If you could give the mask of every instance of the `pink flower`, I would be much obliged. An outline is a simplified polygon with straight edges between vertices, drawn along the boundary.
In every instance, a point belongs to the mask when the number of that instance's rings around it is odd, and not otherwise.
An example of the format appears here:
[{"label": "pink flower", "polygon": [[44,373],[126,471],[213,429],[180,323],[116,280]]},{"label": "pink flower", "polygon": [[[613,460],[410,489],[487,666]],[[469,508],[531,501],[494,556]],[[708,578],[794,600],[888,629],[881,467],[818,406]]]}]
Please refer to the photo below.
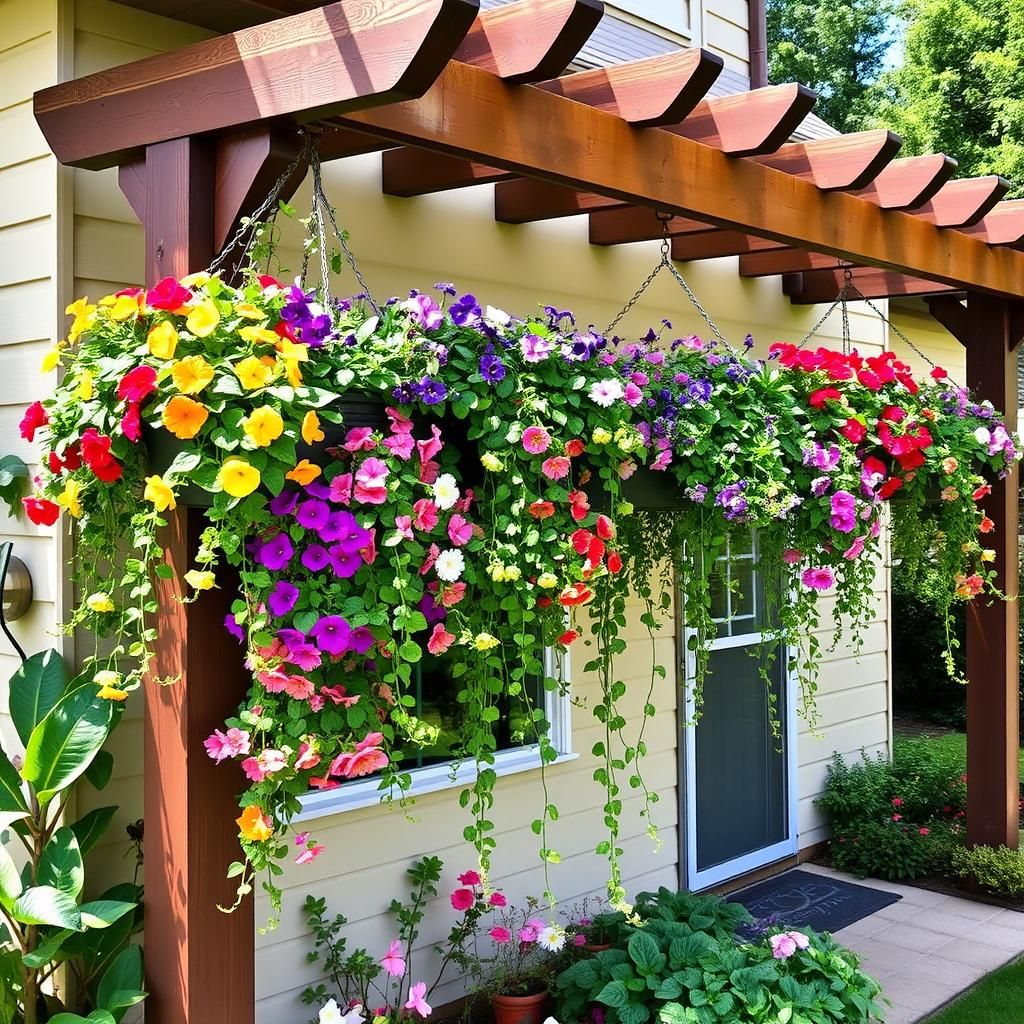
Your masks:
[{"label": "pink flower", "polygon": [[351,473],[345,473],[336,477],[331,481],[329,494],[330,500],[340,504],[348,505],[351,501],[352,495],[353,481]]},{"label": "pink flower", "polygon": [[289,676],[287,672],[279,668],[274,669],[257,673],[257,679],[264,687],[268,693],[278,693],[283,692],[288,681]]},{"label": "pink flower", "polygon": [[919,828],[919,835],[926,836],[930,834],[930,830],[926,827],[921,827],[923,828]]},{"label": "pink flower", "polygon": [[569,458],[565,456],[555,456],[547,459],[542,463],[541,470],[544,475],[552,480],[562,479],[568,475],[571,469],[571,462]]},{"label": "pink flower", "polygon": [[449,649],[456,639],[455,634],[446,631],[442,623],[435,623],[432,633],[427,643],[427,648],[429,653],[436,656],[443,654]]},{"label": "pink flower", "polygon": [[324,698],[318,694],[315,694],[310,697],[308,702],[311,710],[315,712],[320,712],[325,705]]},{"label": "pink flower", "polygon": [[628,480],[636,471],[638,467],[637,463],[632,458],[627,458],[622,461],[617,468],[618,477],[623,480]]},{"label": "pink flower", "polygon": [[805,587],[818,591],[824,591],[829,589],[835,584],[835,578],[832,569],[827,567],[812,567],[805,570],[800,578]]},{"label": "pink flower", "polygon": [[326,777],[310,777],[308,781],[311,787],[322,790],[331,790],[340,787],[340,783]]},{"label": "pink flower", "polygon": [[368,427],[351,428],[347,433],[343,447],[346,451],[355,452],[364,450],[368,451],[373,450],[376,446],[372,436],[372,428]]},{"label": "pink flower", "polygon": [[797,549],[791,548],[784,551],[782,555],[783,562],[790,565],[799,563],[803,557],[802,553]]},{"label": "pink flower", "polygon": [[332,763],[329,770],[329,775],[355,778],[371,774],[384,768],[389,762],[389,757],[378,745],[383,742],[383,735],[378,732],[368,734],[358,745],[353,752],[339,754]]},{"label": "pink flower", "polygon": [[376,505],[383,504],[387,499],[387,478],[390,471],[388,466],[382,461],[374,457],[369,457],[363,461],[355,475],[354,497],[356,501]]},{"label": "pink flower", "polygon": [[450,517],[447,528],[448,535],[453,545],[460,547],[465,545],[472,539],[473,533],[473,525],[459,513],[455,513]]},{"label": "pink flower", "polygon": [[634,407],[638,405],[643,400],[643,394],[641,390],[636,384],[631,381],[625,385],[624,394],[624,400],[629,406]]},{"label": "pink flower", "polygon": [[496,926],[489,930],[489,935],[496,944],[506,944],[510,942],[512,937],[509,929],[501,926]]},{"label": "pink flower", "polygon": [[414,502],[412,524],[416,530],[428,533],[433,531],[439,520],[438,509],[434,502],[426,498],[422,498]]},{"label": "pink flower", "polygon": [[294,766],[296,770],[309,770],[319,764],[320,760],[320,756],[308,742],[302,742],[299,747],[296,761]]},{"label": "pink flower", "polygon": [[248,754],[250,750],[250,733],[236,728],[231,728],[226,733],[216,729],[213,734],[204,741],[204,746],[209,756],[218,763],[227,758]]},{"label": "pink flower", "polygon": [[297,700],[305,700],[313,694],[314,690],[314,684],[307,678],[298,674],[288,676],[284,686],[284,692],[289,696]]},{"label": "pink flower", "polygon": [[440,553],[439,547],[435,544],[431,544],[426,557],[419,570],[420,575],[425,575],[433,566]]},{"label": "pink flower", "polygon": [[422,1017],[426,1018],[431,1014],[432,1010],[431,1006],[425,1001],[426,991],[426,986],[425,982],[417,982],[412,987],[410,991],[410,998],[404,1005],[404,1009],[414,1011]]},{"label": "pink flower", "polygon": [[478,872],[474,870],[468,870],[457,877],[458,882],[464,886],[472,886],[479,885],[482,880]]},{"label": "pink flower", "polygon": [[538,934],[536,929],[527,924],[527,925],[518,931],[518,939],[520,943],[529,944],[536,941]]},{"label": "pink flower", "polygon": [[551,443],[551,438],[547,431],[541,426],[531,426],[525,429],[522,436],[522,445],[525,451],[531,454],[540,454],[547,450]]},{"label": "pink flower", "polygon": [[780,960],[789,958],[799,950],[807,949],[809,945],[809,938],[801,932],[790,931],[777,935],[771,936],[769,940],[773,951],[773,957]]},{"label": "pink flower", "polygon": [[394,456],[403,461],[407,461],[411,457],[415,444],[413,437],[410,433],[403,433],[390,436],[384,439],[383,444]]},{"label": "pink flower", "polygon": [[372,527],[368,529],[369,539],[368,543],[363,547],[359,549],[359,554],[365,564],[370,565],[374,562],[377,556],[376,537],[376,527]]},{"label": "pink flower", "polygon": [[385,410],[390,422],[390,428],[393,433],[398,435],[411,433],[414,423],[394,407],[387,407]]},{"label": "pink flower", "polygon": [[581,947],[587,944],[587,939],[585,935],[580,933],[573,936],[572,942],[574,946]]},{"label": "pink flower", "polygon": [[898,807],[902,806],[904,801],[898,797],[894,797],[891,802],[893,807]]},{"label": "pink flower", "polygon": [[432,424],[432,437],[427,440],[416,441],[416,447],[418,451],[421,462],[425,463],[433,460],[434,456],[440,453],[443,448],[443,444],[441,440],[441,433],[436,424]]},{"label": "pink flower", "polygon": [[507,900],[503,893],[497,891],[490,894],[488,901],[489,905],[496,907],[503,907],[507,906]]},{"label": "pink flower", "polygon": [[406,962],[401,953],[401,945],[399,940],[392,940],[389,947],[387,954],[381,959],[380,964],[388,975],[395,977],[404,977],[406,970]]},{"label": "pink flower", "polygon": [[274,749],[267,749],[255,757],[250,757],[244,760],[241,765],[243,771],[250,780],[255,783],[261,782],[268,776],[288,766],[284,753]]},{"label": "pink flower", "polygon": [[863,551],[865,547],[865,537],[857,537],[850,546],[844,553],[843,557],[848,560],[856,559]]},{"label": "pink flower", "polygon": [[426,484],[433,484],[438,478],[440,471],[440,464],[432,460],[427,460],[420,463],[419,482]]},{"label": "pink flower", "polygon": [[298,865],[304,865],[312,862],[325,851],[326,846],[321,844],[315,844],[303,851],[296,857],[295,862]]},{"label": "pink flower", "polygon": [[450,901],[453,908],[457,911],[463,912],[471,908],[475,901],[475,896],[472,890],[468,888],[458,888],[450,895]]},{"label": "pink flower", "polygon": [[403,539],[408,540],[413,540],[414,536],[412,530],[412,520],[410,516],[404,515],[398,515],[395,520],[395,524],[398,535]]}]

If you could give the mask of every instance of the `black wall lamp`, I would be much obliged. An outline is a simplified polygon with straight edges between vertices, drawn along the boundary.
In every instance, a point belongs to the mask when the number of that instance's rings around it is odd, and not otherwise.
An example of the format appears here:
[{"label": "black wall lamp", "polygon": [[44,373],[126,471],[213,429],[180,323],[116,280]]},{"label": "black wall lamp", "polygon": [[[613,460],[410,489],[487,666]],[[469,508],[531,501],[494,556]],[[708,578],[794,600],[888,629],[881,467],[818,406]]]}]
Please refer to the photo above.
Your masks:
[{"label": "black wall lamp", "polygon": [[26,659],[26,654],[10,630],[9,623],[19,619],[27,613],[32,602],[32,580],[27,565],[19,558],[13,554],[13,541],[0,543],[0,591],[2,595],[0,606],[0,627],[17,652],[23,663]]}]

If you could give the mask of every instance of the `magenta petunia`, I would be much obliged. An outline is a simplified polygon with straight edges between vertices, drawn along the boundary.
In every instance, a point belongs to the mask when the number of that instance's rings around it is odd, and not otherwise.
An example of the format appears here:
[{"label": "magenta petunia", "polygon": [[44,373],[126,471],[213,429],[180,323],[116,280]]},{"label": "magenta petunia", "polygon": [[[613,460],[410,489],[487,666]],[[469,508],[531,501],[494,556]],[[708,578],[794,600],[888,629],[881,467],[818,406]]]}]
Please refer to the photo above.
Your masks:
[{"label": "magenta petunia", "polygon": [[296,521],[306,529],[319,530],[327,525],[330,512],[329,506],[324,502],[315,498],[311,498],[298,505],[295,514]]},{"label": "magenta petunia", "polygon": [[331,570],[336,577],[345,579],[350,578],[362,567],[363,561],[358,552],[348,549],[342,544],[338,543],[331,546],[328,550],[328,557]]},{"label": "magenta petunia", "polygon": [[265,567],[274,571],[280,571],[288,565],[294,553],[294,546],[286,533],[278,533],[260,543],[256,556],[257,560]]},{"label": "magenta petunia", "polygon": [[326,548],[317,544],[311,544],[306,547],[301,556],[301,562],[310,572],[317,572],[325,568],[329,563],[330,559]]},{"label": "magenta petunia", "polygon": [[372,646],[374,642],[373,634],[367,626],[360,626],[353,629],[349,641],[349,649],[358,654],[365,654]]},{"label": "magenta petunia", "polygon": [[275,516],[282,517],[290,514],[294,511],[301,493],[295,490],[283,490],[280,494],[276,495],[269,503],[269,509]]},{"label": "magenta petunia", "polygon": [[465,911],[471,908],[475,901],[475,896],[472,890],[468,888],[459,888],[452,893],[450,898],[451,906],[457,911]]},{"label": "magenta petunia", "polygon": [[300,592],[298,588],[286,580],[277,580],[267,597],[267,604],[272,614],[276,617],[281,617],[288,614],[294,607],[298,599]]},{"label": "magenta petunia", "polygon": [[343,617],[335,615],[328,615],[320,617],[308,633],[315,641],[320,650],[328,655],[339,656],[347,651],[351,633],[350,625]]},{"label": "magenta petunia", "polygon": [[809,589],[820,591],[825,591],[831,588],[835,582],[834,571],[828,567],[812,567],[807,569],[802,573],[801,578],[803,585]]},{"label": "magenta petunia", "polygon": [[460,547],[468,543],[472,539],[473,533],[473,525],[459,513],[455,513],[450,517],[447,528],[448,535],[453,545]]}]

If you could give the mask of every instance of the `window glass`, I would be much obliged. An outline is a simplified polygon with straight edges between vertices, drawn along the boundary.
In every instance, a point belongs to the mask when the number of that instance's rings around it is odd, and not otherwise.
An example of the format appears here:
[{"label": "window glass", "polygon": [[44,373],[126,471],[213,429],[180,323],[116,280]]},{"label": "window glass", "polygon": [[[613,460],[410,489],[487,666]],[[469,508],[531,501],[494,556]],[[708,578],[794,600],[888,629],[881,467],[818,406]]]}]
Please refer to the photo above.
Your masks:
[{"label": "window glass", "polygon": [[718,637],[729,637],[761,632],[768,625],[765,607],[765,581],[758,565],[759,556],[756,534],[751,531],[737,531],[728,538],[726,553],[717,559],[710,578],[712,616],[718,627]]}]

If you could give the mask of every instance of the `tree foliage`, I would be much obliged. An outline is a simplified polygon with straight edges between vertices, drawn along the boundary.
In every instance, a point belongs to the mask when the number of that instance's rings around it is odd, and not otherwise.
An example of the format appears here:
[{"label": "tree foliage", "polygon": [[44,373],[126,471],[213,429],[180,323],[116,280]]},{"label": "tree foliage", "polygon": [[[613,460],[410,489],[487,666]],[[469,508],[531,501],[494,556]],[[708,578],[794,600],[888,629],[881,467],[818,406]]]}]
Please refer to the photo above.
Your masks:
[{"label": "tree foliage", "polygon": [[818,0],[767,0],[767,30],[771,82],[797,81],[814,88],[819,97],[815,112],[841,132],[857,130],[870,118],[875,98],[872,90],[882,72],[886,55],[891,45],[901,6],[900,0],[846,0],[840,4]]}]

